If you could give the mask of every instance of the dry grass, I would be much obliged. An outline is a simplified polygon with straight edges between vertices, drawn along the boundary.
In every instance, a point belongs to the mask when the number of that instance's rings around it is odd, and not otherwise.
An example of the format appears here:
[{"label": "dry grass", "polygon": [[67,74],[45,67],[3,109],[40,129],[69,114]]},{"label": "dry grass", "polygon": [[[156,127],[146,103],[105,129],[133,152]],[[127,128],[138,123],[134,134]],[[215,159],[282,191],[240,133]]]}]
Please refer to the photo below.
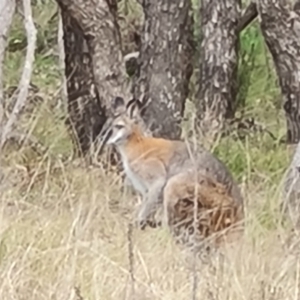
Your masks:
[{"label": "dry grass", "polygon": [[[74,164],[64,165],[46,156],[41,162],[32,163],[29,171],[21,163],[16,161],[16,152],[5,156],[6,163],[10,157],[10,164],[3,168],[4,174],[9,174],[10,184],[2,189],[0,205],[0,290],[1,300],[12,299],[77,299],[192,299],[193,279],[192,259],[177,248],[166,229],[148,229],[144,231],[133,230],[133,237],[134,283],[131,279],[127,232],[136,202],[135,196],[129,190],[121,192],[121,180],[115,174],[105,174],[103,170],[94,168],[87,169]],[[225,251],[225,261],[215,256],[206,264],[197,263],[197,299],[299,299],[299,258],[287,249],[286,242],[289,236],[288,230],[280,226],[276,219],[276,209],[271,207],[267,210],[270,227],[264,224],[266,205],[271,197],[276,197],[275,184],[272,192],[263,194],[262,184],[260,192],[246,192],[246,237]],[[25,149],[19,152],[20,157],[26,154]]]},{"label": "dry grass", "polygon": [[[46,156],[40,157],[26,148],[19,150],[8,148],[1,155],[1,172],[8,176],[0,185],[0,300],[32,300],[69,299],[80,300],[105,299],[156,300],[193,299],[193,270],[195,265],[192,258],[181,252],[166,229],[148,229],[144,231],[133,230],[132,236],[134,281],[132,279],[128,238],[128,228],[136,203],[135,196],[129,191],[121,192],[121,180],[114,174],[106,174],[100,169],[87,169],[74,162],[68,166],[59,162],[57,154],[70,155],[72,146],[60,116],[64,114],[56,106],[57,90],[61,85],[58,69],[57,58],[52,50],[37,53],[32,81],[41,88],[41,96],[45,102],[39,110],[24,116],[20,124],[51,149]],[[287,246],[290,229],[281,225],[278,220],[278,183],[288,163],[288,156],[285,147],[262,133],[242,140],[235,140],[231,137],[223,139],[215,149],[215,153],[227,164],[241,184],[246,199],[246,230],[244,239],[225,251],[225,260],[215,256],[206,264],[197,263],[197,300],[235,300],[239,299],[272,300],[300,299],[299,287],[299,256]],[[279,104],[279,93],[274,70],[267,71],[261,38],[257,42],[257,59],[251,73],[244,72],[250,83],[246,104],[246,116],[252,116],[261,121],[280,138],[285,132],[284,116]],[[55,10],[55,3],[50,1],[39,2],[35,9],[35,20],[39,26],[39,42],[44,41],[56,31],[56,26],[49,27],[49,19]],[[6,87],[17,83],[24,55],[21,51],[7,52],[4,71]],[[256,32],[254,27],[243,35],[243,49],[250,49]],[[10,36],[11,44],[17,43],[22,32],[18,17]],[[192,118],[193,107],[187,104],[187,116]]]},{"label": "dry grass", "polygon": [[[26,148],[18,150],[11,146],[1,153],[2,164],[1,171],[8,177],[0,187],[0,289],[1,300],[22,299],[26,300],[59,299],[87,300],[92,299],[136,299],[218,299],[222,300],[249,299],[299,299],[299,258],[287,248],[286,243],[290,230],[279,225],[277,212],[278,184],[288,160],[287,150],[261,133],[241,141],[230,138],[222,140],[216,148],[217,154],[229,167],[241,183],[246,202],[246,230],[244,239],[225,251],[225,261],[215,255],[207,264],[197,262],[197,298],[193,298],[194,260],[177,247],[166,229],[148,229],[144,231],[133,230],[133,276],[132,280],[128,239],[128,228],[137,201],[130,190],[122,192],[120,179],[115,173],[107,174],[99,168],[85,168],[75,161],[67,165],[60,162],[57,154],[70,155],[72,146],[63,122],[52,107],[53,96],[44,96],[44,104],[23,117],[21,125],[51,149],[43,158]],[[264,105],[272,107],[265,112],[258,107],[252,113],[267,119],[272,130],[284,130],[276,110],[268,99]]]},{"label": "dry grass", "polygon": [[[278,221],[278,181],[287,162],[286,150],[262,136],[255,136],[244,141],[224,140],[216,148],[240,182],[245,195],[246,207],[246,231],[243,239],[225,251],[225,259],[214,255],[206,264],[199,262],[195,265],[192,257],[180,250],[174,243],[167,229],[148,229],[144,231],[133,229],[132,243],[133,249],[133,279],[131,272],[131,255],[129,251],[128,228],[138,201],[130,189],[122,190],[121,178],[112,172],[107,174],[100,168],[86,168],[78,160],[64,165],[59,159],[59,154],[71,155],[71,143],[63,123],[50,108],[52,96],[44,98],[44,103],[23,118],[21,124],[49,148],[49,153],[42,157],[25,147],[18,150],[12,146],[8,147],[1,153],[2,171],[6,177],[0,186],[0,300],[21,299],[60,299],[86,300],[91,299],[136,299],[227,299],[299,299],[299,262],[297,256],[287,247],[286,242],[289,238],[289,228],[283,228]],[[197,298],[193,298],[194,266],[197,270]]]}]

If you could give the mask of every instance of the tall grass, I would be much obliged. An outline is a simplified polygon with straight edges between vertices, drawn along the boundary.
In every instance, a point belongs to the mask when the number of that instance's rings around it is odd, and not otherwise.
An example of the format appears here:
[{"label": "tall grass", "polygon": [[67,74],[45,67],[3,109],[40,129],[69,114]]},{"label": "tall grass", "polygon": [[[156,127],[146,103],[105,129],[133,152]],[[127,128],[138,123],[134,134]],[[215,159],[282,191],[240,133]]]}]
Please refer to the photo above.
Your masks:
[{"label": "tall grass", "polygon": [[[79,160],[66,164],[60,161],[59,155],[71,155],[72,145],[61,116],[60,108],[54,105],[60,85],[58,62],[56,51],[51,42],[55,40],[55,24],[49,25],[45,18],[51,15],[55,8],[54,3],[49,1],[38,1],[35,7],[35,19],[38,25],[41,46],[37,54],[32,82],[39,87],[39,95],[44,101],[33,108],[33,112],[22,117],[21,126],[29,130],[43,143],[49,147],[49,152],[42,156],[38,155],[28,147],[17,149],[11,146],[1,154],[3,174],[8,178],[1,187],[0,206],[0,300],[23,299],[77,299],[192,299],[192,287],[191,274],[193,267],[190,257],[175,246],[166,229],[140,231],[133,229],[132,242],[133,262],[130,258],[127,229],[137,202],[132,190],[122,190],[120,177],[112,172],[108,174],[100,168],[84,168]],[[289,160],[285,147],[265,133],[253,133],[240,140],[234,133],[215,144],[214,151],[229,167],[240,184],[245,196],[246,216],[246,230],[244,238],[226,251],[224,260],[213,256],[209,264],[196,266],[198,270],[198,282],[197,293],[198,299],[299,299],[299,258],[286,246],[289,239],[289,227],[283,227],[278,221],[279,182]],[[268,56],[258,25],[252,24],[241,36],[239,75],[239,110],[262,123],[279,138],[285,132],[283,115],[279,103],[280,96],[273,67]],[[5,68],[5,87],[15,85],[18,80],[25,49],[16,47],[15,51],[6,53]],[[20,19],[16,17],[9,41],[16,45],[18,40],[23,41],[24,35]],[[187,114],[193,115],[193,105],[191,100],[187,106]]]}]

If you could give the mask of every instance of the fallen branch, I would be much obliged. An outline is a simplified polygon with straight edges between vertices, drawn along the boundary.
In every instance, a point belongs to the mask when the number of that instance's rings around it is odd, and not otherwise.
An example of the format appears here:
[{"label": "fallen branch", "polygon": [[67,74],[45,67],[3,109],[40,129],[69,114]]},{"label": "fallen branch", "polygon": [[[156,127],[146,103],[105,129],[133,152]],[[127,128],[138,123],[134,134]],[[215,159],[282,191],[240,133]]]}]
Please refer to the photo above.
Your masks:
[{"label": "fallen branch", "polygon": [[237,28],[238,32],[239,33],[245,29],[258,15],[257,7],[255,2],[252,1],[249,5],[244,11],[240,20],[239,21]]},{"label": "fallen branch", "polygon": [[2,133],[0,137],[0,150],[6,142],[8,136],[13,130],[13,128],[21,112],[25,105],[27,97],[32,71],[35,53],[37,32],[32,17],[32,13],[31,4],[30,0],[23,0],[24,20],[27,37],[28,43],[26,56],[25,60],[24,67],[20,82],[18,88],[19,92],[18,94],[16,103],[12,112],[7,122],[3,126]]}]

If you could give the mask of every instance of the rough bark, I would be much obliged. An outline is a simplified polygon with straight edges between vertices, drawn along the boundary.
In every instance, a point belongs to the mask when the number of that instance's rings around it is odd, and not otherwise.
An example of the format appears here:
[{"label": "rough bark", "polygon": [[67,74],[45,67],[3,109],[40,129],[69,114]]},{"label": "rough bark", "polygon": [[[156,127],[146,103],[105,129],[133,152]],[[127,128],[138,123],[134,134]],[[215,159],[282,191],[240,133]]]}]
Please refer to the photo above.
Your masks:
[{"label": "rough bark", "polygon": [[203,0],[201,6],[201,36],[202,40],[201,45],[199,83],[198,89],[196,94],[197,118],[197,122],[200,126],[203,132],[219,132],[223,127],[226,119],[234,116],[235,103],[237,91],[238,45],[239,47],[238,34],[238,24],[241,5],[240,0]]},{"label": "rough bark", "polygon": [[297,8],[299,4],[295,6],[296,11],[292,11],[290,7],[290,2],[286,0],[259,0],[257,6],[261,21],[261,29],[266,43],[274,61],[275,66],[278,77],[283,99],[283,106],[285,113],[287,125],[287,135],[286,139],[287,143],[297,143],[300,139],[300,32],[299,27],[300,21],[300,17],[297,13]]},{"label": "rough bark", "polygon": [[143,6],[145,17],[145,21],[141,39],[140,55],[138,61],[139,66],[135,75],[134,86],[134,95],[146,105],[144,119],[154,136],[166,137],[172,139],[179,138],[181,134],[180,124],[184,109],[185,103],[188,93],[189,80],[192,73],[193,53],[191,4],[190,0],[182,0],[178,1],[168,0],[143,0]]},{"label": "rough bark", "polygon": [[112,99],[117,96],[122,96],[125,100],[130,100],[130,95],[121,48],[121,44],[118,26],[116,22],[116,2],[112,1],[98,0],[57,0],[63,14],[64,41],[66,58],[66,71],[70,120],[75,130],[80,146],[81,152],[85,154],[99,133],[106,118],[106,113]]},{"label": "rough bark", "polygon": [[4,1],[0,1],[0,25],[1,23],[0,30],[0,129],[2,128],[4,120],[4,105],[3,84],[3,77],[2,70],[5,52],[7,36],[10,28],[15,10],[16,4],[14,0],[2,0]]},{"label": "rough bark", "polygon": [[116,3],[112,0],[78,0],[74,1],[68,0],[56,0],[60,5],[62,10],[71,16],[78,24],[82,31],[88,46],[88,50],[92,58],[93,71],[98,91],[103,102],[109,105],[112,98],[121,95],[127,100],[130,96],[123,57],[121,49],[121,43],[120,36],[116,19]]},{"label": "rough bark", "polygon": [[68,116],[67,123],[71,126],[74,137],[74,142],[76,142],[74,149],[78,151],[77,155],[85,155],[89,150],[93,141],[100,132],[105,121],[106,121],[105,108],[101,103],[97,89],[93,73],[93,67],[92,58],[89,52],[83,32],[78,25],[77,21],[66,12],[62,10],[62,17],[64,36],[65,62],[65,73],[67,80],[68,110]]},{"label": "rough bark", "polygon": [[254,20],[255,20],[258,15],[257,7],[255,2],[252,1],[246,8],[243,12],[241,17],[238,23],[238,29],[237,29],[239,33],[243,30]]}]

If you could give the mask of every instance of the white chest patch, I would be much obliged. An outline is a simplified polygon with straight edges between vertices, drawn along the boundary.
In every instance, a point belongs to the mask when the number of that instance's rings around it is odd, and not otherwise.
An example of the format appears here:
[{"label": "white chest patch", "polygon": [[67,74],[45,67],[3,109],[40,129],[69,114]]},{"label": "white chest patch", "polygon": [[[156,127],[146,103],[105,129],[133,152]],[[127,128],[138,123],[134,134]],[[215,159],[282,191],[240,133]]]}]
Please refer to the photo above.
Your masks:
[{"label": "white chest patch", "polygon": [[127,176],[131,182],[134,188],[138,191],[144,196],[146,193],[147,189],[144,183],[140,177],[134,172],[133,172],[128,163],[126,160],[123,160],[123,164],[124,170]]}]

